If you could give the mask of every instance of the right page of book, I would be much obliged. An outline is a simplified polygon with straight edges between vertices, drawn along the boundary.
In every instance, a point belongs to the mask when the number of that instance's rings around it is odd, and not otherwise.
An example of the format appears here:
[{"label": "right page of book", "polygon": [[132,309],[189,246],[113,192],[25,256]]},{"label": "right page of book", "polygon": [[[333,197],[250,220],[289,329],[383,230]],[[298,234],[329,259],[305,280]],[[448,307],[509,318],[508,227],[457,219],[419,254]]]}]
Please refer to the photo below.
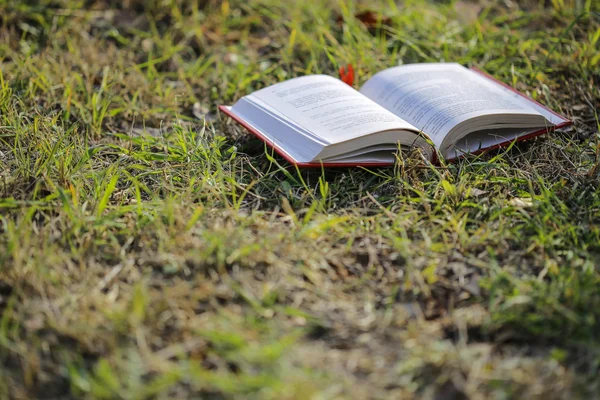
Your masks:
[{"label": "right page of book", "polygon": [[[491,80],[456,63],[434,63],[430,64],[413,64],[387,69],[378,73],[361,88],[360,92],[429,135],[440,151],[442,143],[451,130],[464,122],[488,115],[486,129],[493,126],[488,122],[495,118],[498,129],[520,126],[524,128],[536,126],[555,125],[550,116],[542,115],[543,108],[535,109],[534,104]],[[498,139],[490,139],[490,143],[484,143],[482,147],[486,147]],[[472,127],[463,126],[475,131],[476,127],[474,122]],[[448,147],[448,140],[444,145]]]}]

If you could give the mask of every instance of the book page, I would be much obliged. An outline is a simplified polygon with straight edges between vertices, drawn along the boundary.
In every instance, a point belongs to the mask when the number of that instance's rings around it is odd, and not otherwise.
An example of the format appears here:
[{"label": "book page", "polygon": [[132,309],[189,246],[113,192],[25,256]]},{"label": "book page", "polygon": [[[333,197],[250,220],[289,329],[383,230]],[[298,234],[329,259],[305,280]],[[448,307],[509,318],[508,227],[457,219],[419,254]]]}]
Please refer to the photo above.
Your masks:
[{"label": "book page", "polygon": [[229,114],[259,138],[275,148],[281,153],[285,153],[284,157],[287,156],[298,162],[309,162],[323,150],[324,143],[314,140],[314,138],[304,132],[300,132],[286,120],[271,111],[258,108],[244,97],[227,110]]},{"label": "book page", "polygon": [[502,88],[485,78],[455,63],[438,63],[436,64],[415,64],[387,69],[377,74],[362,87],[360,92],[407,121],[430,136],[433,142],[440,148],[445,137],[451,129],[460,123],[479,116],[508,114],[516,120],[529,115],[542,116],[537,111],[508,95]]},{"label": "book page", "polygon": [[480,75],[486,79],[491,81],[501,89],[511,98],[516,102],[521,104],[525,107],[531,107],[545,117],[552,125],[558,125],[569,121],[567,119],[536,102],[528,98],[506,85],[501,82],[497,81],[483,72],[478,70],[469,70]]},{"label": "book page", "polygon": [[341,142],[380,131],[393,130],[415,130],[414,126],[392,113],[339,80],[329,76],[321,75],[311,75],[290,80],[271,86],[253,93],[246,98],[250,101],[254,101],[257,105],[266,104],[270,109],[275,111],[329,144]]}]

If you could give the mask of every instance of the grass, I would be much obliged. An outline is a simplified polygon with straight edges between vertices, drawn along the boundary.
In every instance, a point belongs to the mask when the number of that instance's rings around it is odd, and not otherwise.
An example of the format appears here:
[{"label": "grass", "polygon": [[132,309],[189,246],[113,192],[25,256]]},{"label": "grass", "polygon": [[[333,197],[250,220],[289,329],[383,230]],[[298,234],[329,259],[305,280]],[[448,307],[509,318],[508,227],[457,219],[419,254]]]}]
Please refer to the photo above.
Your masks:
[{"label": "grass", "polygon": [[[597,398],[600,391],[600,190],[599,186],[600,16],[596,1],[429,2],[424,0],[368,2],[193,1],[32,1],[0,0],[0,398],[111,398],[394,398],[469,399],[498,398]],[[573,119],[575,129],[441,167],[425,166],[408,154],[393,168],[308,171],[291,168],[233,123],[217,113],[216,108],[264,86],[299,75],[321,73],[336,75],[339,66],[353,64],[360,84],[377,71],[400,63],[454,61],[482,69]]]}]

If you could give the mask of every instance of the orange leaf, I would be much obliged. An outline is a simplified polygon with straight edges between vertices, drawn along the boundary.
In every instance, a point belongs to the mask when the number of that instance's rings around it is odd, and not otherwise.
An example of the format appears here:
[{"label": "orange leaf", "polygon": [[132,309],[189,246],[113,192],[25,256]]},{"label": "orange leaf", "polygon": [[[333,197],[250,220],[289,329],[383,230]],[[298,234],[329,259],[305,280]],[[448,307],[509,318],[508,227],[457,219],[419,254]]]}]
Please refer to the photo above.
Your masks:
[{"label": "orange leaf", "polygon": [[339,74],[340,78],[342,81],[350,86],[353,86],[354,80],[354,70],[351,64],[348,64],[346,67],[342,66],[339,69]]}]

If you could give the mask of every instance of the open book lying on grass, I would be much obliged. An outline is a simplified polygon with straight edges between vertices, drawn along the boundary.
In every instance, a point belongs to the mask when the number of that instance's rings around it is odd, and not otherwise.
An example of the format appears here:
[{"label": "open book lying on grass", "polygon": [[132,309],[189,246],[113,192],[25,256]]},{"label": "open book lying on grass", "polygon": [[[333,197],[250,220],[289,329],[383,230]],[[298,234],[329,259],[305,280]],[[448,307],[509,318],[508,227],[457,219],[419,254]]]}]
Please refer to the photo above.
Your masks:
[{"label": "open book lying on grass", "polygon": [[299,166],[368,166],[393,164],[397,150],[417,146],[430,159],[435,160],[436,150],[449,161],[462,155],[509,144],[514,139],[521,140],[545,133],[551,130],[569,125],[570,121],[478,70],[471,70],[454,63],[428,64],[413,64],[386,69],[376,74],[357,91],[341,81],[327,75],[312,75],[296,78],[264,88],[242,98],[231,107],[221,106],[221,110],[271,146],[288,161]]}]

